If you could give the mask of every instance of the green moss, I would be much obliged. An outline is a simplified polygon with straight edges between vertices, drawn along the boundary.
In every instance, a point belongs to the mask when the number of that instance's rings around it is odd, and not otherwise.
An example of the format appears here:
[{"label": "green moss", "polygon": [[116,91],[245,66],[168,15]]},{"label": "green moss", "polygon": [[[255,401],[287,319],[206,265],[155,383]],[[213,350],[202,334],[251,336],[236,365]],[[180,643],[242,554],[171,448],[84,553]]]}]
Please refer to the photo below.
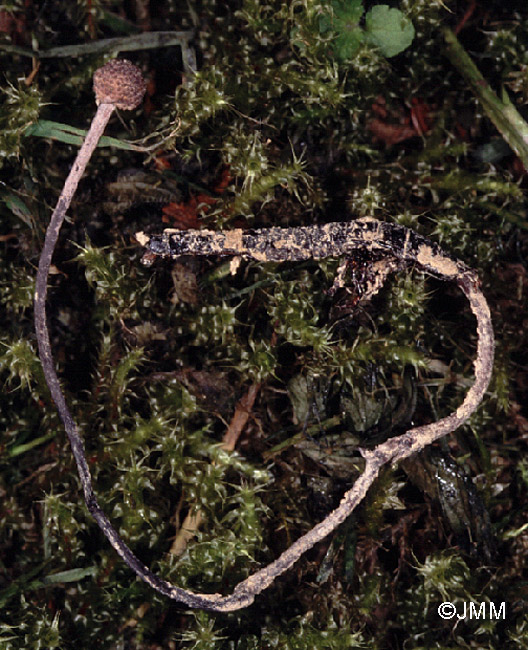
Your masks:
[{"label": "green moss", "polygon": [[[186,27],[199,20],[194,42],[199,71],[180,80],[177,50],[130,52],[160,86],[131,130],[160,148],[144,153],[98,149],[61,236],[50,281],[49,321],[59,374],[83,436],[98,498],[122,535],[145,562],[179,585],[199,591],[227,593],[241,579],[276,556],[336,506],[361,464],[358,450],[402,428],[431,421],[457,407],[473,375],[474,323],[455,286],[444,286],[410,269],[397,273],[372,302],[356,304],[356,292],[372,260],[355,259],[346,273],[350,292],[327,294],[342,259],[282,265],[243,262],[234,276],[225,260],[188,260],[195,281],[195,302],[176,302],[170,261],[143,268],[133,232],[166,227],[156,206],[135,203],[126,213],[105,214],[107,184],[123,168],[169,164],[182,183],[182,203],[204,188],[215,201],[204,220],[208,227],[299,225],[371,215],[413,227],[477,269],[491,303],[498,341],[495,377],[485,405],[445,444],[464,457],[480,487],[502,547],[489,568],[439,533],[445,526],[438,503],[411,484],[401,468],[383,474],[352,523],[354,544],[337,535],[319,545],[246,610],[221,617],[183,611],[139,581],[122,564],[86,512],[68,445],[45,384],[36,353],[31,310],[34,271],[52,204],[74,155],[71,147],[22,135],[37,118],[61,121],[87,127],[93,105],[88,80],[100,57],[45,59],[30,87],[24,84],[30,60],[2,49],[4,104],[0,110],[2,160],[0,278],[0,499],[0,642],[5,648],[70,647],[309,648],[397,647],[403,638],[409,648],[526,646],[526,626],[516,610],[508,621],[442,624],[435,610],[439,599],[518,600],[518,570],[526,561],[524,498],[528,482],[519,446],[525,421],[525,187],[511,157],[484,164],[475,149],[497,136],[463,81],[442,54],[441,26],[463,19],[457,3],[406,0],[397,6],[417,30],[412,46],[390,61],[364,40],[344,58],[336,57],[334,31],[321,29],[331,3],[313,1],[216,3],[206,0],[190,10],[180,3],[160,3],[172,22]],[[527,43],[523,20],[496,5],[484,27],[477,11],[469,20],[482,39],[472,45],[493,88],[509,83],[513,101],[522,102]],[[136,28],[131,10],[112,2],[94,8],[86,23],[84,2],[41,15],[26,28],[40,48],[114,35],[112,18],[119,12]],[[411,124],[421,104],[432,130],[390,146],[373,136],[372,119],[377,116],[390,129]],[[234,455],[220,446],[238,400],[257,384],[259,391]],[[200,509],[204,522],[181,556],[168,552],[182,519]],[[317,582],[321,560],[331,548],[324,585]],[[108,134],[132,139],[116,119]],[[187,377],[199,372],[202,384],[194,385]],[[363,16],[350,29],[364,32]],[[507,18],[508,30],[490,28]],[[164,29],[153,14],[153,29]]]},{"label": "green moss", "polygon": [[2,107],[0,111],[0,167],[6,161],[18,158],[20,151],[21,139],[27,127],[38,119],[42,105],[42,96],[37,87],[33,86],[26,87],[21,80],[17,85],[7,84],[1,90],[3,97]]}]

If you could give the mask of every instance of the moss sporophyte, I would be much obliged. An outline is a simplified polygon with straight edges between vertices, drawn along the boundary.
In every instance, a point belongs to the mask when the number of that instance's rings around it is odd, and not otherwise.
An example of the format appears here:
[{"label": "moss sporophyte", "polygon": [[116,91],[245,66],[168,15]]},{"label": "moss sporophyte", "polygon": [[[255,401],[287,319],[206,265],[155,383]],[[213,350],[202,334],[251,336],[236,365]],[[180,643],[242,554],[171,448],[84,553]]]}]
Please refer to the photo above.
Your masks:
[{"label": "moss sporophyte", "polygon": [[[162,594],[189,607],[221,612],[231,611],[247,606],[282,573],[291,567],[301,555],[342,523],[363,499],[382,467],[409,457],[463,424],[479,405],[489,384],[494,358],[494,340],[489,307],[482,293],[476,272],[442,250],[439,246],[406,228],[366,217],[350,222],[337,222],[305,227],[221,231],[199,230],[178,231],[170,229],[159,235],[136,234],[137,240],[148,249],[148,263],[157,256],[172,258],[182,255],[225,255],[254,259],[260,262],[301,260],[341,256],[346,258],[358,251],[372,253],[371,271],[365,280],[362,300],[369,299],[378,292],[389,275],[412,265],[443,280],[455,282],[467,298],[477,323],[478,342],[475,363],[475,379],[463,402],[453,413],[434,423],[416,427],[369,450],[360,449],[365,462],[363,472],[343,497],[339,506],[311,530],[295,542],[273,562],[237,585],[231,595],[199,594],[173,585],[149,570],[123,541],[97,502],[82,440],[64,397],[55,368],[46,321],[47,280],[54,250],[62,223],[80,178],[115,107],[127,110],[139,106],[145,91],[145,83],[139,70],[128,61],[112,60],[94,74],[94,85],[98,106],[96,115],[71,170],[48,226],[38,269],[35,297],[35,325],[41,361],[48,386],[70,440],[88,509],[118,554],[139,577]],[[343,266],[335,280],[334,287],[343,286]]]}]

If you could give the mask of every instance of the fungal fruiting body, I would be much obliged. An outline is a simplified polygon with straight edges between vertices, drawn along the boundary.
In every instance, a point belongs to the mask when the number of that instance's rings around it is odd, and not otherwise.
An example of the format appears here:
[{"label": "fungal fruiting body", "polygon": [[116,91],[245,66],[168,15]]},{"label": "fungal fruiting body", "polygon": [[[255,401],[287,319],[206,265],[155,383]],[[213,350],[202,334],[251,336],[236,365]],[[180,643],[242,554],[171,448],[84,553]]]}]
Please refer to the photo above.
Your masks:
[{"label": "fungal fruiting body", "polygon": [[98,106],[102,104],[111,104],[122,110],[132,110],[138,107],[142,100],[146,89],[145,81],[140,70],[128,60],[120,59],[113,59],[95,72],[93,79],[93,88]]},{"label": "fungal fruiting body", "polygon": [[62,224],[79,182],[112,114],[116,107],[130,110],[137,107],[141,101],[146,89],[146,85],[139,69],[127,60],[111,60],[94,74],[94,88],[98,108],[84,141],[73,164],[50,220],[47,230],[40,258],[36,280],[34,310],[36,333],[40,356],[48,386],[61,415],[64,420],[62,411],[67,409],[60,387],[54,365],[46,322],[46,310],[47,280],[55,247]]},{"label": "fungal fruiting body", "polygon": [[350,224],[334,223],[319,227],[282,229],[274,228],[247,232],[238,230],[228,232],[194,231],[184,234],[170,230],[159,236],[137,235],[139,242],[149,247],[152,255],[171,257],[183,254],[223,254],[251,256],[260,261],[281,261],[349,254],[358,249],[374,250],[381,256],[378,276],[369,293],[375,294],[388,274],[400,268],[400,263],[413,263],[445,280],[456,281],[468,300],[477,322],[477,357],[475,363],[475,381],[458,409],[443,419],[423,426],[418,426],[369,450],[360,450],[365,460],[365,469],[337,506],[325,519],[296,541],[276,560],[237,585],[231,595],[198,594],[171,584],[148,569],[123,541],[97,502],[82,441],[61,389],[51,350],[45,311],[48,273],[61,226],[80,178],[114,108],[132,109],[139,105],[145,91],[145,83],[139,70],[128,61],[113,60],[94,74],[94,88],[98,107],[96,115],[70,172],[48,226],[37,274],[35,298],[35,324],[40,356],[46,380],[68,435],[82,484],[86,506],[117,553],[142,580],[164,595],[190,607],[225,612],[245,607],[305,552],[342,523],[362,500],[384,464],[404,459],[460,426],[478,406],[488,386],[493,364],[494,340],[489,307],[480,289],[477,274],[460,262],[442,252],[439,247],[407,229],[364,218]]}]

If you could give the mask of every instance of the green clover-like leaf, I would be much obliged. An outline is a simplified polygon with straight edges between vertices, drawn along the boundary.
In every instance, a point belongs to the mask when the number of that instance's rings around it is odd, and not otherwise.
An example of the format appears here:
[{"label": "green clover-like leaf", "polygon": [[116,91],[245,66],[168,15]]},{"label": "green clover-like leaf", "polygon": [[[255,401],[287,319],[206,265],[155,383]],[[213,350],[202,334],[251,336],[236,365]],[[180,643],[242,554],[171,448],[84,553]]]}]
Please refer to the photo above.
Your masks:
[{"label": "green clover-like leaf", "polygon": [[320,20],[320,29],[321,33],[332,30],[336,35],[332,45],[334,53],[339,59],[347,59],[352,57],[357,51],[364,39],[364,35],[363,31],[359,25],[364,9],[362,4],[362,0],[335,0],[331,3],[333,11],[331,15],[323,15]]},{"label": "green clover-like leaf", "polygon": [[391,8],[387,5],[375,5],[368,13],[366,17],[365,35],[369,42],[378,47],[384,56],[389,58],[398,54],[410,46],[414,38],[415,30],[411,21],[398,9]]}]

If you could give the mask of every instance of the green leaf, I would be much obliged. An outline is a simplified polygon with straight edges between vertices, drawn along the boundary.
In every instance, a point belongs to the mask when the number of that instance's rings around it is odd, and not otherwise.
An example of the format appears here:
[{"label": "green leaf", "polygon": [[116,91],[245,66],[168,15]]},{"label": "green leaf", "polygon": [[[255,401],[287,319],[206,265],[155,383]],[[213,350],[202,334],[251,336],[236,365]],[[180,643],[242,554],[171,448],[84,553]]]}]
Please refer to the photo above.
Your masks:
[{"label": "green leaf", "polygon": [[89,566],[89,567],[69,569],[45,576],[42,579],[42,584],[47,585],[62,583],[78,582],[88,576],[96,576],[98,571],[97,566]]},{"label": "green leaf", "polygon": [[347,59],[352,57],[356,52],[364,39],[363,30],[360,28],[359,23],[364,11],[362,0],[335,0],[332,4],[332,12],[320,18],[320,30],[322,34],[328,31],[334,31],[336,34],[333,44],[333,49],[336,56],[341,59]]},{"label": "green leaf", "polygon": [[52,432],[36,438],[27,443],[11,446],[6,449],[8,456],[12,458],[24,453],[54,438],[57,432]]},{"label": "green leaf", "polygon": [[391,8],[387,5],[376,5],[367,13],[366,20],[365,35],[369,42],[378,47],[384,56],[389,58],[398,54],[410,46],[414,38],[415,30],[411,21],[398,9]]},{"label": "green leaf", "polygon": [[32,214],[30,210],[24,202],[19,197],[12,193],[7,193],[1,197],[3,201],[7,207],[14,215],[20,219],[27,225],[32,226]]},{"label": "green leaf", "polygon": [[[24,137],[31,136],[42,137],[56,140],[70,144],[78,145],[80,147],[86,134],[85,130],[76,128],[69,125],[46,120],[39,120],[28,127],[24,132]],[[111,137],[103,136],[100,140],[98,146],[103,147],[112,146],[119,149],[132,150],[137,150],[134,145]]]}]

